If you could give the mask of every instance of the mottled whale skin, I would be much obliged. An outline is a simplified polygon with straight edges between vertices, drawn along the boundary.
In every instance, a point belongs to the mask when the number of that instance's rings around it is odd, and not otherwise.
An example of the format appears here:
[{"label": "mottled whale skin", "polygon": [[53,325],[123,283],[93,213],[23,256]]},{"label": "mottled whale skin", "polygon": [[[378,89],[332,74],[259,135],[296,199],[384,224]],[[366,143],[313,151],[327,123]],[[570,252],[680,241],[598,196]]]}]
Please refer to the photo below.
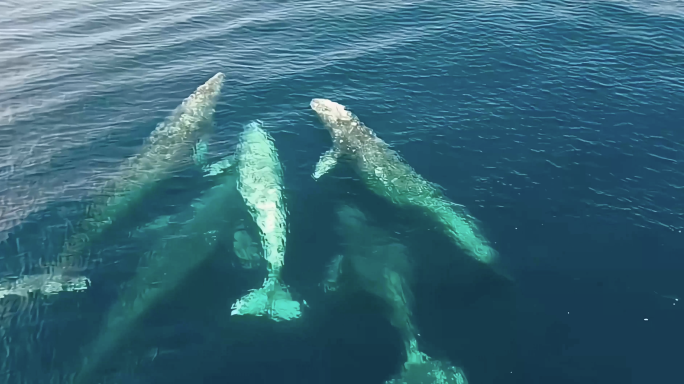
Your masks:
[{"label": "mottled whale skin", "polygon": [[314,179],[318,179],[333,168],[341,157],[348,160],[370,190],[399,206],[407,206],[419,208],[439,224],[456,245],[463,249],[468,255],[485,264],[494,264],[499,255],[480,232],[474,218],[467,214],[465,208],[449,201],[435,185],[421,176],[369,128],[364,125],[359,119],[342,105],[327,99],[316,98],[311,101],[310,106],[317,114],[331,135],[333,142],[333,147],[322,155],[313,174]]},{"label": "mottled whale skin", "polygon": [[143,151],[139,154],[127,160],[121,167],[120,173],[116,178],[109,180],[88,208],[86,216],[76,227],[76,231],[67,241],[58,257],[59,266],[63,268],[72,268],[83,267],[82,257],[89,244],[116,220],[127,214],[154,185],[158,181],[170,175],[174,168],[190,157],[191,150],[202,134],[202,128],[211,120],[223,83],[225,76],[220,71],[199,87],[188,97],[181,104],[165,122],[157,126],[149,138]]}]

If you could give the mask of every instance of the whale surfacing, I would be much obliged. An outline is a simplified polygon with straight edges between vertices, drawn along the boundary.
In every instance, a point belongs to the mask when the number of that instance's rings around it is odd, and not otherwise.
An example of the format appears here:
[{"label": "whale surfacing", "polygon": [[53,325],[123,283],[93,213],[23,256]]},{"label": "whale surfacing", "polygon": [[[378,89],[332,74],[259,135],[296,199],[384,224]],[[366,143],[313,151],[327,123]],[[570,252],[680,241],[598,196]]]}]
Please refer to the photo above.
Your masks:
[{"label": "whale surfacing", "polygon": [[300,303],[293,299],[288,287],[282,282],[281,272],[284,264],[287,233],[287,213],[283,193],[283,171],[273,139],[263,127],[261,122],[257,120],[247,125],[241,135],[237,153],[238,182],[237,187],[245,202],[254,221],[260,229],[260,233],[263,256],[267,263],[268,275],[261,288],[253,289],[232,305],[231,315],[241,315],[266,316],[275,321],[287,321],[301,317]]},{"label": "whale surfacing", "polygon": [[468,255],[485,264],[493,264],[497,260],[498,254],[480,232],[475,219],[470,216],[463,207],[448,200],[436,186],[421,176],[369,128],[364,125],[357,117],[342,105],[328,99],[316,98],[310,102],[310,106],[316,113],[331,135],[333,142],[333,147],[322,155],[312,176],[315,180],[332,170],[341,158],[348,159],[354,169],[373,192],[387,199],[396,205],[418,208],[439,224],[456,245],[463,249]]},{"label": "whale surfacing", "polygon": [[182,102],[167,120],[157,126],[150,136],[142,152],[124,162],[117,177],[108,181],[88,209],[85,217],[76,227],[76,231],[67,241],[58,257],[59,266],[67,269],[82,266],[82,257],[89,244],[114,222],[124,216],[154,187],[155,183],[167,177],[185,159],[189,159],[193,148],[195,161],[202,158],[202,143],[198,143],[203,128],[213,117],[214,110],[226,75],[220,72],[210,78]]}]

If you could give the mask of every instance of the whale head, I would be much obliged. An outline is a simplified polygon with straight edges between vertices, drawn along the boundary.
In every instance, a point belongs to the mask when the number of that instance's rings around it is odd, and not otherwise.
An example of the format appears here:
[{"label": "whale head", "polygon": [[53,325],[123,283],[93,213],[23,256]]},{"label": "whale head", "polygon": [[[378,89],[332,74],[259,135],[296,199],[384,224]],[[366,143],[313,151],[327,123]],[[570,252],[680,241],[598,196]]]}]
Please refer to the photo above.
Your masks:
[{"label": "whale head", "polygon": [[198,91],[202,92],[209,95],[213,95],[220,92],[224,81],[225,80],[225,76],[222,72],[218,72],[208,80],[204,84],[198,88]]},{"label": "whale head", "polygon": [[310,103],[311,108],[316,112],[333,137],[339,136],[343,135],[342,128],[349,125],[353,118],[352,114],[342,105],[327,99],[317,98],[313,98]]}]

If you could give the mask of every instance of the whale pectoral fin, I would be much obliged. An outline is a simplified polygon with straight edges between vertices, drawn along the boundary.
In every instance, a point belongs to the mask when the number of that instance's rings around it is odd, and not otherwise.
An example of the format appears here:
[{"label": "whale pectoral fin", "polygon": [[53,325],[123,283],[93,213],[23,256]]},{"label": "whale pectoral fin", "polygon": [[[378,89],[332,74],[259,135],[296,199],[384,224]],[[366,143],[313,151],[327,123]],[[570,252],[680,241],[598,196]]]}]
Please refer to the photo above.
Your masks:
[{"label": "whale pectoral fin", "polygon": [[204,172],[205,172],[204,177],[215,176],[223,174],[227,172],[230,172],[234,170],[236,163],[234,156],[228,156],[217,162],[207,166],[202,167]]},{"label": "whale pectoral fin", "polygon": [[342,272],[342,264],[344,257],[343,255],[336,255],[333,259],[327,266],[326,276],[322,283],[318,285],[323,287],[324,292],[332,291],[336,291],[339,286],[339,279]]},{"label": "whale pectoral fin", "polygon": [[316,165],[315,170],[312,176],[315,180],[327,173],[336,166],[340,152],[336,148],[331,148],[323,154]]},{"label": "whale pectoral fin", "polygon": [[208,151],[208,147],[207,143],[203,140],[199,139],[193,148],[193,153],[192,157],[195,164],[199,166],[206,166],[207,159],[206,156]]}]

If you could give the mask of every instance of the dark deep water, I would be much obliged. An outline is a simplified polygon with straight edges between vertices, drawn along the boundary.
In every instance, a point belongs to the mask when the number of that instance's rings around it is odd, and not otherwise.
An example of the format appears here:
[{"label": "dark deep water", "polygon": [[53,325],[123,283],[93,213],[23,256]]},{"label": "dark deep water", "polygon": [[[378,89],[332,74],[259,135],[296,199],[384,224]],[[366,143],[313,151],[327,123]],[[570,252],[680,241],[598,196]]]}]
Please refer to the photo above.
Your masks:
[{"label": "dark deep water", "polygon": [[[302,319],[287,323],[228,316],[230,304],[264,276],[237,268],[225,246],[152,312],[108,367],[121,383],[382,383],[398,372],[403,361],[401,343],[376,300],[364,294],[324,294],[319,286],[327,262],[339,251],[334,228],[336,200],[354,201],[406,239],[415,260],[415,317],[425,352],[463,367],[471,383],[683,383],[684,301],[684,233],[684,5],[676,0],[552,1],[195,1],[10,1],[1,5],[0,29],[0,209],[0,274],[5,277],[27,273],[58,253],[70,223],[82,215],[85,196],[140,148],[145,137],[193,90],[219,70],[227,75],[208,142],[212,160],[231,152],[244,123],[261,118],[273,136],[283,165],[290,222],[285,277],[295,293],[309,304]],[[0,383],[42,383],[77,370],[80,348],[93,337],[120,284],[132,277],[137,258],[154,244],[154,240],[127,235],[158,215],[178,213],[211,184],[196,171],[188,170],[162,185],[137,213],[112,229],[113,236],[93,244],[92,253],[100,262],[86,273],[94,284],[85,292],[31,298],[27,306],[3,297],[3,311],[17,312],[3,320]],[[307,105],[316,96],[343,103],[426,178],[446,188],[446,194],[477,217],[516,281],[512,285],[488,279],[454,261],[462,251],[375,198],[347,171],[317,182],[310,177],[316,162],[332,141]]]}]

